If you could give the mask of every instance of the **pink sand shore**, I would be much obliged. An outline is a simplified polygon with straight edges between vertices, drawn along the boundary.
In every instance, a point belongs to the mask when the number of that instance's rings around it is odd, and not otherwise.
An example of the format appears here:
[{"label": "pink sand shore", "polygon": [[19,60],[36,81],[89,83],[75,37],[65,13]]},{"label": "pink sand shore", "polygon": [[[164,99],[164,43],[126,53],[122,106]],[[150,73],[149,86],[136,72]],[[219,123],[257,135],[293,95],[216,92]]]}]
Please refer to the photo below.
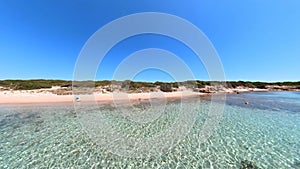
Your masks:
[{"label": "pink sand shore", "polygon": [[[132,94],[124,93],[110,93],[104,94],[96,93],[93,95],[82,95],[78,96],[68,95],[57,95],[50,92],[46,90],[26,90],[28,91],[23,90],[19,91],[9,90],[11,91],[0,91],[0,104],[26,104],[49,103],[70,103],[79,101],[82,102],[95,102],[93,101],[102,102],[125,101],[134,101],[147,100],[155,98],[160,99],[164,99],[181,98],[202,96],[211,95],[206,93],[193,92],[189,90],[179,91],[167,93],[163,92],[139,93],[130,93]],[[259,91],[268,91],[268,89],[262,89],[238,88],[236,89],[228,89],[224,91],[219,91],[212,94],[233,93]],[[75,99],[79,97],[79,100]]]},{"label": "pink sand shore", "polygon": [[191,91],[185,92],[177,92],[165,93],[161,92],[145,93],[134,93],[130,94],[122,93],[97,94],[91,95],[82,95],[78,96],[68,95],[57,95],[49,93],[26,92],[0,92],[0,104],[24,104],[47,103],[70,103],[74,102],[78,97],[80,102],[88,102],[92,101],[103,102],[107,102],[127,100],[132,101],[142,100],[146,100],[154,98],[160,98],[165,99],[187,97],[195,97],[199,96],[206,95],[202,93],[190,92]]}]

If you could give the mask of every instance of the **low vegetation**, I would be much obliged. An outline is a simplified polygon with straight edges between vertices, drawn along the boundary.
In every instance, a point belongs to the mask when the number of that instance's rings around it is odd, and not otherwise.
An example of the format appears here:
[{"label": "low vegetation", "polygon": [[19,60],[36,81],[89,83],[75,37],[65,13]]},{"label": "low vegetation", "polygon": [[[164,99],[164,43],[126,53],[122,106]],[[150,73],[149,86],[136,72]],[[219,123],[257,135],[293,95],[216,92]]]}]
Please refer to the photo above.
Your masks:
[{"label": "low vegetation", "polygon": [[15,90],[26,90],[41,89],[50,88],[53,86],[68,87],[66,88],[77,87],[100,87],[115,88],[111,86],[119,86],[120,90],[133,91],[140,89],[145,89],[153,91],[155,89],[159,89],[164,92],[171,92],[180,86],[184,86],[191,89],[200,88],[204,88],[207,86],[223,86],[227,88],[235,88],[240,87],[257,88],[264,89],[270,86],[275,86],[274,89],[283,86],[292,87],[295,89],[300,89],[300,82],[277,82],[273,83],[263,82],[238,81],[219,82],[215,81],[208,81],[192,80],[181,82],[137,82],[128,80],[122,81],[111,81],[107,80],[97,81],[76,81],[76,82],[61,80],[53,80],[36,79],[32,80],[0,80],[0,87],[10,90],[10,89]]},{"label": "low vegetation", "polygon": [[68,86],[72,86],[72,81],[56,80],[47,80],[39,79],[36,79],[32,80],[1,80],[0,82],[0,86],[8,89],[19,90],[30,90],[37,89],[50,88],[53,86],[60,86],[64,87]]}]

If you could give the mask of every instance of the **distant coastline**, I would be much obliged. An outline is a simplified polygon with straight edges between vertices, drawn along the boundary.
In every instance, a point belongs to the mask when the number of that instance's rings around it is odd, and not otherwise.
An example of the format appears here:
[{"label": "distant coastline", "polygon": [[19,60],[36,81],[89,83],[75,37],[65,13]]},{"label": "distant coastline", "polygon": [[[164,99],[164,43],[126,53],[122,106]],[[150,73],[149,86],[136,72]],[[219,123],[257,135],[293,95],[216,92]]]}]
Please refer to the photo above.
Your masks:
[{"label": "distant coastline", "polygon": [[80,81],[75,82],[62,80],[49,80],[38,79],[34,80],[0,80],[0,104],[11,104],[34,103],[49,103],[72,102],[74,101],[74,95],[77,96],[84,97],[84,95],[94,94],[96,101],[103,102],[110,102],[117,99],[121,99],[114,93],[127,93],[130,100],[147,100],[154,97],[173,98],[187,97],[200,96],[204,96],[223,93],[228,94],[238,94],[242,92],[256,92],[279,91],[300,91],[300,82],[274,82],[276,83],[257,82],[231,81],[227,82],[207,81],[193,80],[181,82],[136,82],[128,80],[124,81],[111,81],[107,80],[99,81]]}]

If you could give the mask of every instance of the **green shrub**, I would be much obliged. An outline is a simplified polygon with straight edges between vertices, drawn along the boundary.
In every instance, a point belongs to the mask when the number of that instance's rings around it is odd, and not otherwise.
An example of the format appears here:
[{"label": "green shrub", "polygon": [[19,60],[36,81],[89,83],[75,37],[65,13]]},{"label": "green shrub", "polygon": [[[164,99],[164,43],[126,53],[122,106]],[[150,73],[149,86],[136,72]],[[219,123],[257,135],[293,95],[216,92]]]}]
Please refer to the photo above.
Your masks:
[{"label": "green shrub", "polygon": [[205,88],[206,84],[204,81],[196,81],[197,88]]},{"label": "green shrub", "polygon": [[163,83],[162,85],[161,83],[160,89],[161,91],[166,92],[172,92],[172,85],[168,83]]}]

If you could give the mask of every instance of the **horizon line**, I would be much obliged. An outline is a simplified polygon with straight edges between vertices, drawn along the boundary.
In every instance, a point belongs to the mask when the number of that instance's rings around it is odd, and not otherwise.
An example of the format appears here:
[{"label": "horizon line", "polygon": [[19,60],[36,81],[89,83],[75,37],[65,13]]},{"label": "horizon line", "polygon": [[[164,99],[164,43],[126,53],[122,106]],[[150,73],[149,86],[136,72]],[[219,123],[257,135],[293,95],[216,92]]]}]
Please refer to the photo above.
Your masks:
[{"label": "horizon line", "polygon": [[[188,79],[181,81],[158,81],[160,80],[154,81],[149,81],[131,80],[127,79],[125,80],[107,79],[92,79],[94,80],[88,79],[90,80],[80,80],[83,81],[96,81],[94,82],[101,81],[120,81],[120,82],[124,81],[141,82],[153,83],[158,82],[172,83],[190,81],[195,81],[212,82],[240,82],[238,81],[245,82],[254,82],[271,83],[276,83],[293,82],[300,82],[300,80],[292,80],[274,81],[269,81],[251,80],[227,80],[223,81],[219,80],[210,80],[192,79]],[[9,78],[5,79],[0,79],[0,81],[13,80],[11,81],[18,80],[28,81],[33,80],[45,80],[45,81],[49,80],[53,80],[70,81],[81,81],[79,80],[69,79],[65,79],[47,78],[35,78],[21,79],[18,78],[14,79]]]}]

